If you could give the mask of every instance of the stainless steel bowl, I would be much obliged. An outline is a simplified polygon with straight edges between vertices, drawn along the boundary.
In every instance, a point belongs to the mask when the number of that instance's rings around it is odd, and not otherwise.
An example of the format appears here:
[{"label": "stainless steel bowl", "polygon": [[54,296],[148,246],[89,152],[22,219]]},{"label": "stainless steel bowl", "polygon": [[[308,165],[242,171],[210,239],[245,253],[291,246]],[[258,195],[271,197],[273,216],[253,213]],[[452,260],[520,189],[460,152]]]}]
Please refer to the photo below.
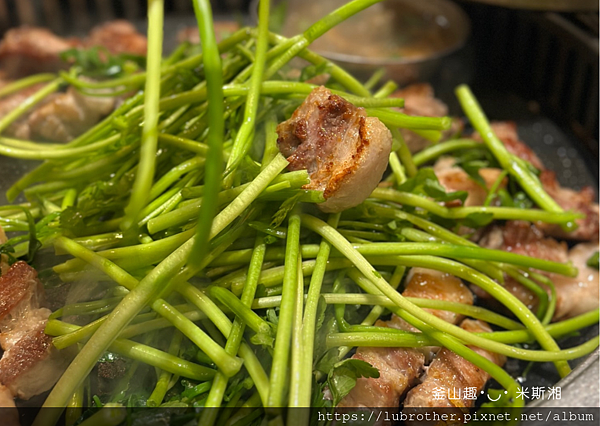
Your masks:
[{"label": "stainless steel bowl", "polygon": [[[443,58],[460,49],[468,39],[470,32],[470,20],[458,5],[448,0],[388,0],[374,5],[349,19],[322,36],[311,45],[311,49],[342,66],[360,78],[365,79],[380,68],[385,70],[385,77],[392,79],[401,84],[429,79],[439,67]],[[274,3],[279,10],[284,10],[283,27],[279,30],[285,35],[290,36],[303,32],[311,23],[347,2],[343,0],[287,0]],[[255,0],[251,10],[251,16],[256,23],[257,0]]]}]

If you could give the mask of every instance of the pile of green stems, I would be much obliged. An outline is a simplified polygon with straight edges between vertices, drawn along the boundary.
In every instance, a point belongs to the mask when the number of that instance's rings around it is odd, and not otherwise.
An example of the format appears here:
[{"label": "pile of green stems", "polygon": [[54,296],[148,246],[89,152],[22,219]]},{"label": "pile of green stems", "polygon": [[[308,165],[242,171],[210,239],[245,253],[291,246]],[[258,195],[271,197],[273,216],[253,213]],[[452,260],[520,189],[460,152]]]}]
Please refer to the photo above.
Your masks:
[{"label": "pile of green stems", "polygon": [[[50,94],[69,85],[92,97],[136,92],[105,119],[66,145],[50,144],[0,137],[0,155],[45,161],[16,182],[6,194],[12,202],[22,191],[30,201],[2,209],[0,224],[6,231],[29,232],[27,209],[43,245],[75,257],[53,267],[63,282],[94,281],[109,283],[109,297],[67,305],[52,314],[46,329],[57,348],[78,347],[78,354],[45,401],[45,406],[68,407],[67,419],[78,418],[88,374],[106,350],[157,368],[156,386],[147,405],[161,405],[174,376],[206,382],[206,407],[220,407],[230,378],[244,368],[251,379],[254,393],[246,400],[239,395],[234,405],[265,408],[270,416],[280,416],[279,407],[310,407],[313,391],[313,361],[319,304],[372,306],[363,321],[327,335],[327,347],[339,347],[340,360],[355,346],[445,346],[491,374],[518,406],[518,383],[505,371],[468,347],[475,346],[522,360],[553,363],[562,377],[570,372],[567,361],[585,355],[599,345],[597,338],[577,347],[561,350],[555,340],[598,321],[598,311],[550,325],[557,299],[549,279],[531,269],[575,277],[577,270],[571,266],[482,248],[430,220],[432,216],[456,221],[482,211],[499,220],[518,219],[556,223],[569,230],[578,215],[560,210],[521,161],[510,155],[489,129],[488,121],[467,86],[456,92],[473,126],[484,135],[484,145],[537,203],[539,210],[496,207],[445,207],[422,196],[393,189],[439,156],[474,146],[473,140],[446,141],[412,157],[398,129],[408,129],[435,142],[450,125],[450,118],[411,117],[397,111],[404,101],[389,96],[397,87],[390,81],[374,92],[376,77],[363,85],[344,70],[308,49],[309,44],[337,23],[378,1],[356,0],[330,14],[299,35],[288,39],[268,31],[269,2],[261,1],[258,28],[242,28],[216,45],[208,2],[194,1],[204,53],[188,55],[186,44],[162,59],[163,0],[149,1],[149,44],[147,72],[96,82],[79,77],[77,68],[59,75],[44,74],[27,78],[2,89],[2,97],[35,83],[49,82],[26,102],[0,120],[1,131]],[[286,64],[297,56],[330,77],[334,92],[378,118],[392,130],[395,145],[390,158],[392,188],[375,190],[370,199],[349,213],[323,215],[310,205],[324,201],[321,192],[301,189],[310,180],[306,171],[286,172],[287,161],[278,153],[275,128],[316,86],[303,82],[286,80]],[[450,273],[487,291],[511,313],[512,319],[482,308],[447,302],[405,298],[397,290],[407,267],[425,267]],[[443,309],[486,321],[505,331],[471,334],[434,316],[423,309]],[[60,215],[81,205],[93,197],[100,208],[77,232],[65,228]],[[505,273],[522,283],[540,298],[539,310],[533,313],[501,285]],[[391,311],[423,332],[418,334],[374,327],[375,320]],[[282,222],[274,225],[258,220],[262,212],[274,212],[290,197],[298,202]],[[332,278],[344,276],[359,293],[328,293]],[[148,344],[164,328],[176,328],[166,351]],[[197,345],[200,363],[180,358],[183,337]],[[11,238],[16,257],[27,254],[29,241],[27,234]],[[252,341],[273,344],[269,360],[258,360]],[[276,333],[263,316],[266,308],[280,308]],[[36,418],[35,426],[55,425],[59,411]],[[204,410],[200,424],[215,424],[218,411]],[[91,321],[82,327],[60,320],[73,314]],[[101,191],[129,182],[125,193]],[[535,343],[540,350],[521,349],[520,343]],[[196,83],[182,81],[181,75],[196,78]]]}]

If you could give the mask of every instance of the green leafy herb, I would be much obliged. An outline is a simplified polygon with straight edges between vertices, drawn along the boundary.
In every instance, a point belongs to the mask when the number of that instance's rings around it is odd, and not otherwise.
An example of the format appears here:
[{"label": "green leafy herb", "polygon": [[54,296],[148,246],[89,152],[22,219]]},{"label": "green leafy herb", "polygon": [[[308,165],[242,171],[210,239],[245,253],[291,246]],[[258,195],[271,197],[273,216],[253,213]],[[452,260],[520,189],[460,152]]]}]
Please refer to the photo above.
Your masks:
[{"label": "green leafy herb", "polygon": [[399,191],[419,194],[428,196],[437,201],[444,202],[459,200],[464,203],[468,195],[467,191],[457,191],[447,193],[445,189],[440,183],[432,168],[428,167],[419,170],[415,176],[407,180],[398,187]]},{"label": "green leafy herb", "polygon": [[287,216],[293,209],[303,194],[299,193],[284,201],[281,205],[279,209],[275,214],[271,223],[271,228],[276,228],[280,226],[283,222]]},{"label": "green leafy herb", "polygon": [[469,176],[470,178],[484,188],[486,188],[486,184],[479,172],[482,168],[489,167],[489,162],[484,160],[474,160],[470,161],[460,161],[455,164],[463,169]]},{"label": "green leafy herb", "polygon": [[475,212],[468,215],[464,220],[464,224],[469,227],[474,228],[479,228],[487,225],[493,221],[493,214],[484,212]]},{"label": "green leafy herb", "polygon": [[316,77],[325,73],[328,67],[328,62],[324,62],[318,65],[310,65],[302,69],[302,71],[299,80],[302,81],[306,81]]},{"label": "green leafy herb", "polygon": [[514,194],[513,199],[513,203],[514,207],[515,207],[523,209],[529,209],[533,207],[533,202],[524,192],[520,191]]},{"label": "green leafy herb", "polygon": [[358,378],[362,377],[369,378],[379,378],[379,371],[370,364],[364,361],[356,359],[346,359],[334,365],[328,376],[327,382],[333,397],[333,405],[338,405],[341,400],[355,387]]},{"label": "green leafy herb", "polygon": [[16,262],[17,259],[14,256],[15,250],[13,246],[9,243],[7,242],[8,243],[1,244],[0,247],[0,256],[2,255],[6,255],[8,260],[9,265],[11,265]]},{"label": "green leafy herb", "polygon": [[182,380],[181,383],[186,388],[181,394],[184,400],[191,400],[195,398],[200,395],[209,391],[211,386],[212,386],[212,382],[203,382],[199,384],[195,385],[191,382],[187,380]]},{"label": "green leafy herb", "polygon": [[65,51],[60,54],[61,59],[78,67],[82,70],[82,74],[94,78],[110,78],[118,77],[132,73],[145,68],[146,57],[129,54],[112,55],[105,47],[99,46],[88,49],[70,49]]}]

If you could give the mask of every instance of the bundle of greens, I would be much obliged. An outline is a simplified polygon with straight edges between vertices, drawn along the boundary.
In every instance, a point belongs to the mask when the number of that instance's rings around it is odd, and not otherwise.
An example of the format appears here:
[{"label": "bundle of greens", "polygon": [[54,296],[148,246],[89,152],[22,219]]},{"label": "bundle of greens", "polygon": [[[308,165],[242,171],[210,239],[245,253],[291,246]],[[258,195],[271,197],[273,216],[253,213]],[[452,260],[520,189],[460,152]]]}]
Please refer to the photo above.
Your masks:
[{"label": "bundle of greens", "polygon": [[[397,111],[404,101],[389,96],[396,88],[390,81],[374,93],[375,79],[363,85],[345,71],[307,48],[311,42],[340,22],[380,0],[354,0],[315,23],[303,33],[289,39],[269,31],[269,1],[260,1],[258,28],[243,28],[217,44],[212,27],[212,14],[207,0],[194,0],[203,52],[184,44],[165,59],[162,54],[163,0],[149,0],[149,42],[145,71],[97,81],[81,77],[81,67],[62,73],[0,121],[1,130],[50,94],[69,85],[87,96],[130,96],[105,119],[69,143],[59,146],[0,137],[0,155],[45,162],[22,177],[6,194],[12,202],[22,191],[29,201],[1,208],[0,224],[12,237],[0,249],[14,259],[26,256],[31,260],[36,249],[53,247],[59,257],[53,269],[63,283],[86,288],[87,301],[67,304],[52,313],[46,327],[56,349],[77,348],[77,355],[47,397],[44,407],[66,407],[68,424],[87,419],[116,425],[125,420],[121,415],[111,416],[110,407],[251,407],[244,424],[285,416],[280,407],[335,407],[322,394],[327,387],[337,402],[351,391],[358,377],[377,377],[376,368],[344,361],[356,346],[415,347],[433,345],[447,348],[487,372],[507,393],[498,404],[518,407],[520,385],[510,374],[467,346],[522,360],[553,363],[562,377],[571,372],[567,361],[588,354],[598,346],[598,338],[569,349],[560,349],[555,339],[598,322],[598,310],[550,326],[557,300],[544,290],[549,281],[532,269],[575,277],[574,266],[479,247],[457,232],[463,227],[479,228],[495,221],[516,219],[549,223],[572,229],[578,213],[564,212],[544,190],[531,167],[507,151],[494,133],[469,88],[460,86],[456,93],[472,125],[482,135],[484,143],[461,139],[433,145],[413,159],[398,129],[408,129],[436,143],[452,121],[448,118],[412,117]],[[278,151],[275,127],[292,113],[316,86],[306,82],[318,75],[327,77],[326,88],[381,120],[391,131],[395,142],[390,157],[391,173],[363,204],[340,213],[325,215],[314,206],[324,201],[322,192],[302,188],[310,181],[307,171],[286,171],[287,161]],[[464,208],[465,193],[445,191],[427,164],[443,154],[463,153],[470,148],[499,166],[513,183],[504,191],[506,203]],[[397,290],[406,269],[414,266],[447,272],[486,291],[511,313],[512,319],[480,307],[402,296]],[[498,331],[474,334],[438,318],[422,308],[451,311],[493,324]],[[534,313],[500,284],[505,271],[510,271],[540,297],[539,309]],[[103,394],[89,372],[109,363],[128,366],[112,390]],[[388,333],[373,323],[391,311],[421,332]],[[241,419],[228,411],[200,410],[200,425],[232,424]],[[35,426],[56,425],[61,410],[40,412]],[[306,65],[299,74],[289,72],[293,58],[301,58]],[[289,424],[310,424],[309,416],[290,418]],[[338,306],[353,306],[340,316]],[[490,199],[496,196],[497,186],[489,190]],[[134,380],[144,370],[146,380]],[[524,349],[523,342],[539,349]]]}]

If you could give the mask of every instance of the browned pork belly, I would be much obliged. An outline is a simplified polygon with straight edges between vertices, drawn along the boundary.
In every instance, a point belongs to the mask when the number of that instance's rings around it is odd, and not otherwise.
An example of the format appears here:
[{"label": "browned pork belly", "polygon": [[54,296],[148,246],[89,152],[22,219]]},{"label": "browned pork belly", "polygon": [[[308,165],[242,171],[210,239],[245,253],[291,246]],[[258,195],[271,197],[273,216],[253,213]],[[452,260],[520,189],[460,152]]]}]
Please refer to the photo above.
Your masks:
[{"label": "browned pork belly", "polygon": [[6,351],[0,361],[0,383],[9,388],[13,395],[25,400],[50,389],[60,377],[68,365],[69,359],[65,354],[59,351],[53,346],[51,337],[44,333],[45,321],[39,324],[37,329],[31,331]]},{"label": "browned pork belly", "polygon": [[588,186],[579,191],[561,187],[557,180],[554,172],[546,170],[540,174],[540,180],[545,190],[563,209],[567,211],[571,210],[577,212],[583,213],[586,217],[575,220],[578,227],[575,231],[570,232],[566,232],[558,225],[539,223],[538,226],[548,235],[560,238],[564,238],[585,241],[598,241],[599,235],[599,225],[600,219],[598,203],[594,202],[595,196],[594,191],[592,187]]},{"label": "browned pork belly", "polygon": [[[532,149],[527,146],[519,137],[516,123],[511,121],[496,121],[491,123],[491,127],[495,134],[505,146],[508,152],[530,163],[539,170],[544,170],[545,168],[542,162]],[[475,140],[482,140],[479,134],[475,133],[473,136]]]},{"label": "browned pork belly", "polygon": [[318,206],[325,212],[338,212],[357,205],[367,198],[380,181],[387,165],[392,143],[391,133],[377,118],[367,117],[364,108],[356,107],[322,86],[314,89],[311,93],[287,121],[280,123],[277,128],[279,149],[288,160],[290,170],[307,170],[311,181],[304,188],[322,191],[326,201]]},{"label": "browned pork belly", "polygon": [[0,67],[9,78],[21,78],[27,75],[45,72],[54,72],[68,68],[68,64],[60,58],[60,53],[73,48],[87,48],[101,45],[113,54],[128,53],[139,55],[146,55],[147,41],[145,36],[137,31],[133,25],[125,21],[118,20],[106,23],[92,29],[88,38],[82,40],[74,38],[62,38],[43,28],[25,26],[9,30],[0,43]]},{"label": "browned pork belly", "polygon": [[[125,21],[113,21],[94,28],[86,40],[63,39],[44,29],[25,27],[9,30],[0,44],[0,67],[7,77],[19,78],[32,73],[54,71],[66,68],[68,64],[60,59],[60,52],[76,47],[80,48],[103,46],[112,54],[127,53],[145,55],[147,44],[146,37],[136,31],[135,27]],[[48,96],[31,110],[25,113],[6,130],[6,135],[22,139],[61,142],[68,142],[81,134],[95,124],[115,108],[116,99],[109,97],[85,96],[70,87],[65,93],[55,93]],[[0,99],[0,116],[4,115],[23,103],[26,99],[45,85],[37,84]]]},{"label": "browned pork belly", "polygon": [[[428,83],[417,83],[405,87],[393,93],[391,96],[396,97],[403,98],[405,102],[405,106],[402,110],[406,115],[436,117],[442,117],[448,115],[448,107],[440,100],[435,98],[433,88]],[[411,152],[417,152],[423,149],[430,144],[430,141],[409,130],[404,129],[400,129],[404,139]],[[446,139],[461,130],[463,126],[462,120],[454,120],[451,128],[443,133],[442,140]]]},{"label": "browned pork belly", "polygon": [[[433,348],[381,348],[359,347],[352,358],[364,360],[379,370],[380,378],[359,378],[354,389],[339,403],[338,408],[357,407],[373,408],[378,407],[394,408],[399,406],[402,397],[408,389],[416,383],[423,370],[427,358]],[[420,268],[413,268],[408,278],[406,288],[402,294],[406,297],[411,297],[450,301],[467,304],[473,304],[473,298],[471,293],[461,280],[451,275],[432,270]],[[390,322],[378,321],[376,325],[412,331],[418,331],[394,314]],[[435,310],[426,310],[446,321],[455,323],[461,320],[461,316],[451,312]]]},{"label": "browned pork belly", "polygon": [[145,56],[147,51],[147,40],[146,36],[138,32],[136,28],[129,22],[124,20],[115,20],[99,25],[91,30],[88,38],[84,40],[84,45],[87,47],[101,46],[107,49],[110,53],[115,54],[127,53],[136,55]]},{"label": "browned pork belly", "polygon": [[115,98],[109,97],[87,96],[70,87],[66,92],[51,96],[45,104],[34,110],[22,120],[17,137],[23,139],[46,140],[60,142],[67,142],[78,136],[91,127],[112,111],[115,105]]},{"label": "browned pork belly", "polygon": [[[545,236],[535,225],[521,221],[508,221],[504,226],[494,225],[488,230],[479,243],[483,247],[507,251],[562,263],[570,261],[579,269],[579,275],[574,278],[555,274],[543,273],[553,281],[556,288],[557,296],[557,302],[553,320],[557,320],[574,316],[596,309],[599,305],[599,289],[598,270],[587,266],[586,261],[598,248],[598,243],[582,243],[569,250],[566,244]],[[533,293],[511,278],[506,275],[505,280],[505,287],[529,308],[533,310],[538,306],[538,299]],[[488,294],[474,287],[475,292],[484,298],[489,298]]]},{"label": "browned pork belly", "polygon": [[599,274],[598,269],[587,266],[586,262],[593,254],[599,250],[599,245],[597,241],[593,243],[582,243],[578,244],[569,250],[568,258],[579,271],[578,276],[574,278],[557,275],[550,276],[555,285],[557,293],[557,305],[553,320],[557,320],[575,316],[591,311],[599,307]]},{"label": "browned pork belly", "polygon": [[[519,138],[516,123],[508,121],[494,122],[491,125],[496,135],[503,143],[509,152],[530,163],[541,172],[540,181],[545,191],[566,211],[570,210],[583,213],[586,217],[576,220],[578,227],[575,231],[566,232],[558,225],[538,223],[539,228],[543,230],[545,234],[555,237],[587,241],[598,241],[600,216],[598,203],[594,202],[595,196],[593,188],[588,186],[579,191],[563,187],[558,183],[555,173],[546,169],[539,157]],[[475,133],[474,138],[481,140],[479,135]]]},{"label": "browned pork belly", "polygon": [[[425,407],[433,407],[464,408],[473,406],[474,402],[473,396],[477,397],[490,377],[488,373],[448,349],[441,349],[429,367],[422,383],[410,390],[404,402],[404,408]],[[466,319],[460,324],[462,328],[472,333],[483,332],[492,332],[491,328],[484,321]],[[468,347],[497,365],[502,366],[506,360],[504,356],[492,353],[473,346]],[[471,393],[464,392],[467,388],[471,388]]]},{"label": "browned pork belly", "polygon": [[[213,22],[216,41],[219,42],[241,28],[238,21],[220,20]],[[179,31],[177,35],[177,39],[179,43],[188,42],[192,44],[200,44],[200,37],[197,25],[192,27],[187,27]]]},{"label": "browned pork belly", "polygon": [[0,67],[10,78],[21,78],[26,75],[44,72],[54,72],[67,68],[68,64],[61,60],[60,53],[75,47],[81,47],[81,42],[76,39],[65,39],[58,36],[46,29],[33,27],[21,27],[8,30],[0,44]]},{"label": "browned pork belly", "polygon": [[[487,196],[487,191],[479,184],[469,177],[469,175],[461,168],[455,165],[455,160],[450,157],[441,157],[434,165],[433,169],[440,183],[448,192],[459,191],[466,191],[468,194],[463,206],[477,206],[483,204]],[[481,168],[478,172],[485,183],[488,190],[494,184],[501,174],[501,170],[494,168]],[[506,183],[506,179],[502,183],[503,187]]]},{"label": "browned pork belly", "polygon": [[8,341],[13,343],[4,344],[4,339],[8,339],[8,335],[13,333],[13,330],[19,327],[20,322],[32,312],[38,309],[43,301],[43,286],[37,278],[37,271],[22,261],[18,261],[9,268],[8,272],[0,276],[0,332],[2,336],[2,348],[5,350],[15,342],[18,338]]},{"label": "browned pork belly", "polygon": [[[24,114],[6,130],[6,135],[26,140],[39,140],[61,142],[68,142],[84,132],[113,110],[115,103],[115,99],[110,97],[84,96],[72,87],[64,93],[51,94],[45,99],[33,110]],[[13,109],[42,87],[44,85],[35,85],[1,99],[0,100],[0,116],[4,115]]]},{"label": "browned pork belly", "polygon": [[24,262],[20,261],[12,265],[8,271],[0,277],[0,343],[4,351],[0,364],[0,384],[8,388],[14,397],[26,399],[50,389],[58,379],[68,364],[70,357],[64,352],[59,352],[52,344],[51,338],[44,333],[50,310],[40,307],[44,297],[44,291],[35,270]]}]

